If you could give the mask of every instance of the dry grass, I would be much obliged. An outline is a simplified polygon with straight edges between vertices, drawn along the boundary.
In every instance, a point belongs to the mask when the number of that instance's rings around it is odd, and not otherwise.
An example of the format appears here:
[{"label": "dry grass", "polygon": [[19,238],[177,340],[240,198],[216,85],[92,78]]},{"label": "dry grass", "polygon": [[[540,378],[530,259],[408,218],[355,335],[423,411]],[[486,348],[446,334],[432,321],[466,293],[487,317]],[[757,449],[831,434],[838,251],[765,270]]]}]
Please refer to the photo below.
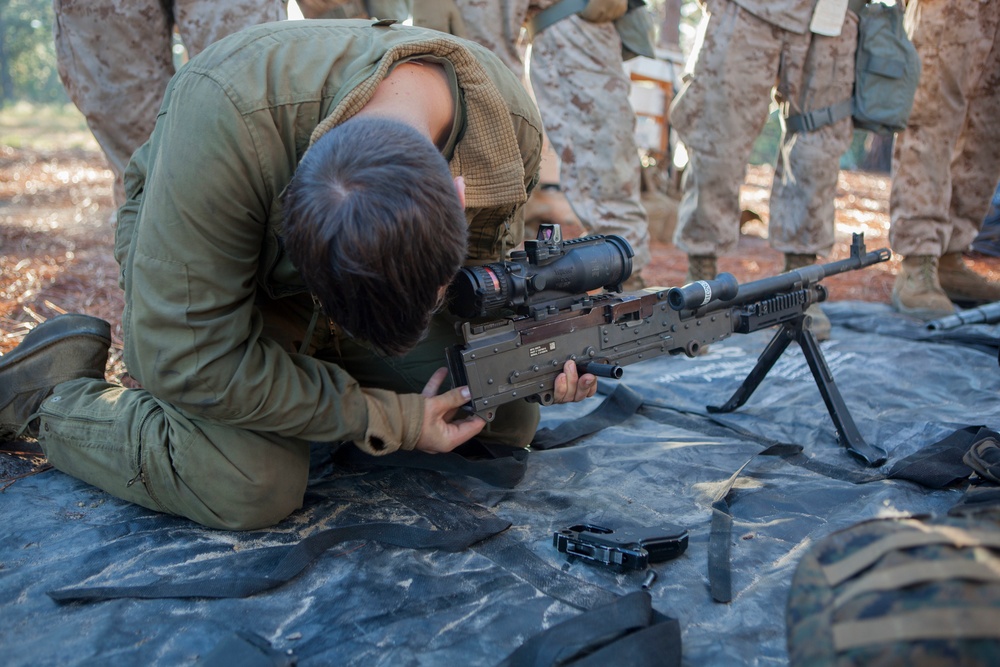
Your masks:
[{"label": "dry grass", "polygon": [[117,266],[113,257],[113,229],[110,220],[113,209],[111,190],[112,176],[101,153],[93,149],[52,150],[20,149],[8,146],[0,148],[0,319],[0,353],[9,352],[38,323],[62,312],[84,312],[113,322],[116,347],[112,355],[112,370],[116,372],[120,357],[120,316],[123,303],[117,284]]}]

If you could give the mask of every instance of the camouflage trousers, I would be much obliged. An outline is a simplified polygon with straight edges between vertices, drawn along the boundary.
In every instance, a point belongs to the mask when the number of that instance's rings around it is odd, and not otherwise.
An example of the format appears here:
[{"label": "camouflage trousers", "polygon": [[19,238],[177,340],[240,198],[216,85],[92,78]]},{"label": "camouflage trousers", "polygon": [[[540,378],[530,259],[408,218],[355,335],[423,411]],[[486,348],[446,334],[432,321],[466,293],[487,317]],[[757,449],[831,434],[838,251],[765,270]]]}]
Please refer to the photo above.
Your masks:
[{"label": "camouflage trousers", "polygon": [[1000,175],[1000,125],[996,116],[1000,103],[1000,0],[952,3],[945,0],[922,0],[907,9],[914,26],[913,41],[921,58],[922,72],[907,129],[898,135],[893,164],[893,182],[890,200],[890,243],[893,250],[903,255],[936,255],[967,250],[981,228]]},{"label": "camouflage trousers", "polygon": [[[620,38],[612,23],[590,23],[574,15],[551,25],[536,35],[532,43],[529,70],[532,90],[542,116],[545,133],[560,161],[560,185],[576,215],[589,233],[620,235],[634,248],[633,271],[637,272],[649,262],[649,237],[646,212],[641,203],[641,177],[635,133],[636,117],[628,99],[632,84],[622,65]],[[521,27],[529,16],[553,4],[555,0],[456,0],[471,38],[494,51],[518,75],[524,77],[524,44],[519,41]]]},{"label": "camouflage trousers", "polygon": [[[852,97],[857,36],[857,17],[849,11],[839,37],[792,33],[759,19],[728,0],[718,0],[700,26],[699,47],[691,54],[684,84],[670,107],[670,120],[689,155],[674,241],[680,249],[692,255],[720,254],[733,250],[739,240],[740,218],[739,194],[753,145],[767,121],[772,100],[787,107],[790,115],[819,110]],[[808,132],[782,133],[780,154],[773,178],[769,203],[769,238],[771,246],[785,253],[828,253],[834,241],[835,197],[840,158],[850,145],[853,130],[850,117]]]},{"label": "camouflage trousers", "polygon": [[59,74],[73,103],[80,109],[107,158],[115,177],[115,205],[124,203],[123,172],[133,152],[147,140],[153,129],[164,91],[175,70],[172,43],[175,26],[190,56],[197,54],[217,39],[252,25],[286,18],[286,0],[171,0],[53,0],[55,15],[55,41]]}]

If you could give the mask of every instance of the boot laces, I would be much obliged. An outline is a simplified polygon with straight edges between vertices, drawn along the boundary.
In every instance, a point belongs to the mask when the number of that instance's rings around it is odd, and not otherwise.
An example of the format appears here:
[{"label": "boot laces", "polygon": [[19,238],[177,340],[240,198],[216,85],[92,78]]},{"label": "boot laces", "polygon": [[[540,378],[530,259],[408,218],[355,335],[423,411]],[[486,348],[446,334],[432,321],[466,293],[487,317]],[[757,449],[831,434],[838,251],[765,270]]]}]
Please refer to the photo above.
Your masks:
[{"label": "boot laces", "polygon": [[926,256],[921,259],[920,265],[918,271],[918,280],[927,288],[936,292],[939,288],[937,284],[937,258],[933,256]]}]

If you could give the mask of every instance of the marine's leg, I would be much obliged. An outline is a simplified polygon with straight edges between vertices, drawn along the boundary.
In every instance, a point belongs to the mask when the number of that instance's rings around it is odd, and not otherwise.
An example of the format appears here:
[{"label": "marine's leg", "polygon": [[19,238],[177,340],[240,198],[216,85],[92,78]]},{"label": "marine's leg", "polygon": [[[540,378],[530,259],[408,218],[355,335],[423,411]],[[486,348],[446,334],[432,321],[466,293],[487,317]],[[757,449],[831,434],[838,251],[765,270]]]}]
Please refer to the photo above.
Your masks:
[{"label": "marine's leg", "polygon": [[[997,180],[995,156],[960,157],[970,141],[965,128],[979,126],[982,109],[970,117],[971,101],[978,95],[984,77],[978,67],[995,57],[996,19],[985,21],[987,11],[997,13],[993,3],[950,3],[939,0],[921,1],[913,41],[921,57],[922,71],[907,129],[898,135],[893,162],[893,183],[890,199],[890,242],[894,251],[904,256],[903,267],[894,284],[893,305],[899,310],[929,320],[952,312],[951,299],[962,302],[991,301],[1000,295],[999,287],[981,278],[965,265],[960,254],[972,241],[986,211],[992,186],[974,185],[980,178]],[[969,171],[988,167],[992,162],[993,176],[969,178]],[[963,190],[968,187],[981,192],[978,196]],[[983,197],[975,206],[970,197]]]},{"label": "marine's leg", "polygon": [[224,3],[213,0],[174,0],[174,16],[180,36],[190,56],[194,56],[219,39],[253,25],[287,19],[287,0],[228,0]]},{"label": "marine's leg", "polygon": [[131,155],[151,134],[166,85],[174,72],[171,47],[171,20],[163,13],[161,0],[93,0],[89,2],[54,0],[55,20],[54,35],[59,73],[70,97],[86,118],[87,123],[105,154],[115,177],[114,190],[115,203],[119,206],[125,202],[122,175]]},{"label": "marine's leg", "polygon": [[[787,254],[828,254],[834,242],[836,190],[841,157],[850,145],[853,134],[849,111],[843,118],[810,131],[792,133],[784,131],[770,197],[769,239],[772,247]],[[857,17],[850,11],[838,37],[815,36],[790,36],[778,91],[778,98],[789,105],[791,114],[805,114],[850,100],[852,96],[857,36]]]},{"label": "marine's leg", "polygon": [[690,158],[683,177],[683,191],[674,240],[678,247],[690,256],[713,256],[734,249],[739,239],[740,211],[739,195],[753,144],[767,121],[771,90],[776,82],[782,46],[782,31],[751,15],[734,3],[724,0],[713,4],[715,12],[707,16],[701,27],[700,48],[691,54],[685,82],[671,106],[671,121]]},{"label": "marine's leg", "polygon": [[533,42],[530,66],[531,81],[548,137],[560,161],[560,184],[570,204],[583,225],[592,233],[621,236],[629,242],[635,252],[632,272],[637,275],[649,261],[649,238],[646,212],[641,202],[641,168],[634,134],[636,118],[629,101],[631,82],[622,65],[620,39],[612,23],[592,23],[573,16],[556,23],[536,35]]},{"label": "marine's leg", "polygon": [[308,443],[232,428],[224,425],[194,420],[141,389],[126,389],[103,380],[111,332],[106,322],[82,315],[64,315],[47,321],[28,334],[19,346],[0,361],[0,438],[24,432],[38,440],[50,463],[57,469],[129,501],[154,510],[184,516],[208,526],[227,529],[257,528],[274,524],[301,506],[309,468]]},{"label": "marine's leg", "polygon": [[39,441],[52,466],[118,497],[154,510],[182,516],[211,527],[234,530],[260,528],[275,524],[301,507],[308,475],[309,461],[308,443],[196,420],[157,400],[145,390],[127,389],[101,382],[78,380],[60,384],[41,406]]}]

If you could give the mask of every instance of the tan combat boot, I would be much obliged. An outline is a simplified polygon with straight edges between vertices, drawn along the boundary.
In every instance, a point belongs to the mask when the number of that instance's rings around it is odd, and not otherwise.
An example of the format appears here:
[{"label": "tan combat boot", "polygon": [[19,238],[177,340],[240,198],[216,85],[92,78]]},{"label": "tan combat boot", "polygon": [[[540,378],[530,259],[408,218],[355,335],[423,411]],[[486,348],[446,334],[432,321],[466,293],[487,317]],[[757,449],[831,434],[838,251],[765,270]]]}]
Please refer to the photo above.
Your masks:
[{"label": "tan combat boot", "polygon": [[1000,301],[1000,283],[993,282],[988,280],[968,267],[962,257],[961,252],[945,253],[940,259],[938,265],[938,273],[939,283],[944,292],[950,300],[963,307],[976,307],[990,303]]},{"label": "tan combat boot", "polygon": [[[824,341],[829,339],[831,335],[831,322],[819,305],[814,303],[807,308],[806,313],[809,317],[807,326],[818,341]],[[813,254],[785,253],[785,262],[784,273],[815,264],[817,256]]]},{"label": "tan combat boot", "polygon": [[903,258],[900,271],[894,283],[891,301],[894,308],[900,312],[924,320],[932,320],[951,315],[955,312],[954,306],[940,284],[938,276],[939,259],[935,256],[929,255],[916,255]]},{"label": "tan combat boot", "polygon": [[65,314],[50,319],[35,327],[12,352],[0,357],[0,440],[16,438],[24,434],[37,438],[35,414],[56,385],[66,381],[87,377],[103,380],[111,341],[109,324],[103,320],[85,315]]},{"label": "tan combat boot", "polygon": [[684,280],[685,284],[702,280],[714,280],[717,276],[717,260],[715,255],[688,255],[688,270]]}]

